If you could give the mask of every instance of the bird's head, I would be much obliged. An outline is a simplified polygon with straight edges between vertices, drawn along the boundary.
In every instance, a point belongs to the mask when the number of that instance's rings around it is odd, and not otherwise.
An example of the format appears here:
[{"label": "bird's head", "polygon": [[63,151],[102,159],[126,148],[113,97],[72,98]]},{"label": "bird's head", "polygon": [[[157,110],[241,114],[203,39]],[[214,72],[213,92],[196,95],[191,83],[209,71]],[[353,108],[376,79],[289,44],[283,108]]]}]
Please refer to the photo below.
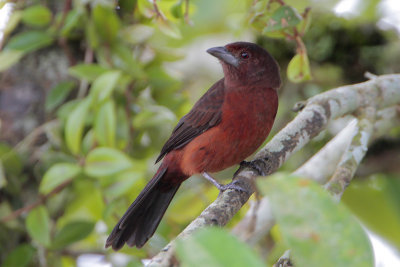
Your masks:
[{"label": "bird's head", "polygon": [[234,43],[230,43],[223,47],[214,47],[207,50],[207,52],[219,59],[222,65],[226,82],[238,85],[241,84],[249,84],[262,82],[267,84],[270,87],[276,89],[280,87],[281,82],[278,64],[272,56],[263,48],[253,43],[245,42],[236,42]]}]

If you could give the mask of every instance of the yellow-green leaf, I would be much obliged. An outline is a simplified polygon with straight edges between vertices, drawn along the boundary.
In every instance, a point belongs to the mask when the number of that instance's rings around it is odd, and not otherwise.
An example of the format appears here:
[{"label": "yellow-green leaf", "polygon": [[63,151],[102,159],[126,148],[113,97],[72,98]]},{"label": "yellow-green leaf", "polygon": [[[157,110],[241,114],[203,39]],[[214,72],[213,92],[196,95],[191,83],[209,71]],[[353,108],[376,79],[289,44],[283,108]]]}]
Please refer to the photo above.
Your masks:
[{"label": "yellow-green leaf", "polygon": [[50,243],[50,234],[49,221],[50,221],[48,213],[46,208],[42,205],[41,205],[31,211],[27,217],[26,222],[26,227],[29,234],[32,238],[33,239],[38,242],[38,243],[47,247]]},{"label": "yellow-green leaf", "polygon": [[201,229],[188,238],[177,241],[177,255],[182,266],[201,267],[205,266],[209,267],[242,266],[247,266],[258,267],[265,266],[261,260],[248,245],[242,242],[236,237],[222,229],[216,228],[204,228],[206,229]]},{"label": "yellow-green leaf", "polygon": [[27,8],[23,10],[22,15],[22,21],[26,24],[32,26],[39,27],[43,27],[49,24],[51,20],[52,16],[51,11],[46,7],[42,5],[35,5]]},{"label": "yellow-green leaf", "polygon": [[291,256],[295,265],[300,267],[305,266],[309,267],[318,266],[334,267],[339,266],[366,267],[373,266],[373,253],[368,237],[359,223],[343,204],[335,202],[329,194],[318,184],[313,181],[288,175],[277,174],[266,179],[259,179],[257,183],[261,193],[267,195],[270,200],[272,211],[279,227],[283,240],[287,247],[291,249]]},{"label": "yellow-green leaf", "polygon": [[287,69],[287,75],[290,81],[297,83],[309,80],[311,79],[311,76],[309,62],[307,54],[303,53],[294,56],[290,62]]},{"label": "yellow-green leaf", "polygon": [[126,155],[120,151],[115,149],[105,147],[101,147],[93,150],[89,153],[86,159],[85,172],[87,175],[95,177],[102,177],[112,175],[124,170],[126,170],[133,167],[133,161]]},{"label": "yellow-green leaf", "polygon": [[9,68],[20,60],[24,54],[22,51],[14,50],[10,50],[12,49],[8,50],[5,50],[0,52],[0,72],[5,70]]},{"label": "yellow-green leaf", "polygon": [[68,180],[75,177],[81,171],[81,167],[77,164],[67,163],[58,163],[54,165],[53,165],[44,175],[43,179],[40,184],[39,191],[43,194],[47,194],[57,187],[58,186]]},{"label": "yellow-green leaf", "polygon": [[102,104],[100,108],[98,109],[95,120],[95,124],[94,128],[96,139],[101,146],[105,146],[114,147],[115,145],[116,125],[116,121],[115,106],[113,101],[109,100]]},{"label": "yellow-green leaf", "polygon": [[87,98],[80,102],[76,106],[72,111],[67,118],[65,129],[65,137],[67,146],[72,153],[76,155],[80,153],[81,147],[81,142],[87,113],[89,109],[91,102],[89,98]]},{"label": "yellow-green leaf", "polygon": [[94,100],[94,104],[96,105],[110,97],[117,84],[117,83],[121,76],[121,72],[119,71],[109,71],[105,73],[96,78],[92,85],[90,94],[93,98]]}]

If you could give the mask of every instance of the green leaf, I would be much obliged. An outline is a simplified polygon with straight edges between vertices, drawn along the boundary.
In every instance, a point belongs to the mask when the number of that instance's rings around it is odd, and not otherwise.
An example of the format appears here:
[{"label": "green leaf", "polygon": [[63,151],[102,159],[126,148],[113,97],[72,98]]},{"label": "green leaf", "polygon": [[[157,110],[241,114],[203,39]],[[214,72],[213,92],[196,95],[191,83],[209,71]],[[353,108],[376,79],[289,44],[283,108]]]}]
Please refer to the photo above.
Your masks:
[{"label": "green leaf", "polygon": [[148,39],[152,36],[154,32],[154,28],[146,25],[140,24],[135,24],[130,26],[123,29],[121,33],[123,38],[125,41],[130,43],[131,44],[136,44],[145,42]]},{"label": "green leaf", "polygon": [[24,54],[22,51],[14,50],[5,50],[0,52],[0,72],[5,70],[9,68],[20,60]]},{"label": "green leaf", "polygon": [[55,235],[51,248],[56,249],[64,248],[65,247],[71,244],[79,241],[85,238],[92,232],[94,228],[94,224],[93,222],[81,221],[76,221],[70,223],[66,225]]},{"label": "green leaf", "polygon": [[344,205],[335,202],[328,193],[317,184],[312,181],[287,175],[275,175],[266,179],[258,180],[257,184],[262,193],[267,195],[271,201],[272,210],[280,229],[283,240],[291,250],[291,255],[296,266],[306,266],[310,267],[317,266],[341,266],[364,267],[373,266],[373,253],[367,236],[358,222]]},{"label": "green leaf", "polygon": [[[112,177],[112,184],[108,186],[105,192],[106,197],[110,199],[115,199],[127,193],[134,194],[138,190],[146,184],[141,184],[144,183],[145,171],[143,170],[139,170],[136,168],[134,169],[129,169],[116,175]],[[139,194],[139,192],[136,193]]]},{"label": "green leaf", "polygon": [[170,10],[172,15],[176,18],[178,18],[178,19],[183,17],[183,1],[179,0],[181,1],[179,1],[172,6]]},{"label": "green leaf", "polygon": [[93,150],[89,153],[86,159],[85,171],[87,175],[95,177],[102,177],[112,175],[132,167],[133,166],[133,162],[130,158],[120,151],[112,148],[101,147]]},{"label": "green leaf", "polygon": [[94,128],[96,139],[101,146],[105,146],[114,147],[115,145],[116,125],[116,121],[115,106],[113,101],[109,100],[102,104],[98,111],[96,115]]},{"label": "green leaf", "polygon": [[120,28],[120,22],[118,17],[113,9],[109,7],[103,6],[99,4],[95,6],[93,10],[92,15],[93,20],[96,31],[103,41],[109,43],[113,43],[116,39],[118,32]]},{"label": "green leaf", "polygon": [[43,180],[41,181],[39,189],[40,193],[44,194],[48,194],[49,193],[58,186],[68,180],[75,177],[75,176],[81,172],[81,168],[79,165],[70,163],[57,163],[52,166],[44,175]]},{"label": "green leaf", "polygon": [[28,265],[31,261],[35,253],[35,249],[31,246],[27,244],[22,244],[24,245],[20,245],[14,249],[11,253],[9,253],[2,264],[2,267],[14,267],[18,266],[19,267],[23,267],[28,266]]},{"label": "green leaf", "polygon": [[400,181],[393,176],[393,177],[382,174],[376,174],[367,179],[357,179],[352,182],[346,190],[342,198],[343,202],[348,206],[367,227],[375,233],[383,237],[400,249],[400,226],[400,197],[398,192],[400,192]]},{"label": "green leaf", "polygon": [[94,81],[92,85],[90,94],[94,99],[94,104],[97,105],[98,103],[103,101],[109,98],[117,84],[117,83],[121,76],[121,72],[119,71],[108,71],[100,76]]},{"label": "green leaf", "polygon": [[69,149],[72,153],[76,155],[80,152],[81,148],[81,144],[82,136],[85,124],[86,116],[90,106],[91,102],[89,98],[87,98],[82,101],[76,105],[76,106],[72,111],[67,118],[65,129],[65,134],[66,144]]},{"label": "green leaf", "polygon": [[161,32],[170,37],[177,39],[181,39],[182,37],[181,31],[180,30],[177,25],[169,21],[161,19],[158,19],[157,24]]},{"label": "green leaf", "polygon": [[67,15],[63,26],[61,30],[61,35],[64,36],[64,37],[69,35],[71,31],[75,28],[78,28],[81,24],[80,25],[81,13],[74,9],[70,11],[69,11]]},{"label": "green leaf", "polygon": [[94,80],[101,75],[108,71],[108,69],[101,66],[97,64],[78,64],[68,69],[70,75],[74,77],[79,79],[83,79],[88,81],[92,81]]},{"label": "green leaf", "polygon": [[76,179],[70,192],[74,195],[74,198],[69,202],[63,214],[57,221],[57,229],[61,228],[72,222],[78,221],[82,221],[97,222],[103,218],[104,210],[104,206],[105,206],[103,193],[98,180],[90,179]]},{"label": "green leaf", "polygon": [[22,21],[26,24],[32,26],[39,27],[43,27],[49,24],[51,20],[52,16],[51,12],[47,7],[40,5],[35,5],[27,8],[23,10],[22,15]]},{"label": "green leaf", "polygon": [[3,167],[6,173],[9,174],[16,175],[20,175],[23,169],[23,165],[22,161],[20,157],[12,147],[7,144],[3,143],[0,143],[0,160],[3,164]]},{"label": "green leaf", "polygon": [[247,266],[258,267],[265,266],[261,260],[257,256],[248,246],[229,233],[219,228],[207,228],[205,229],[201,229],[188,238],[177,242],[177,255],[181,262],[182,266],[187,266],[195,267],[197,266],[218,267],[233,266],[231,267]]},{"label": "green leaf", "polygon": [[50,243],[50,229],[49,225],[50,219],[46,208],[42,205],[41,205],[31,211],[27,217],[26,222],[26,227],[29,234],[32,238],[33,239],[38,242],[38,243],[47,247]]},{"label": "green leaf", "polygon": [[309,62],[307,54],[303,53],[295,55],[289,63],[287,70],[287,75],[290,81],[297,83],[312,79],[311,78],[311,74],[310,71]]},{"label": "green leaf", "polygon": [[3,163],[4,162],[0,161],[0,189],[6,186],[8,182],[7,181],[6,176],[4,170]]},{"label": "green leaf", "polygon": [[45,108],[47,112],[51,111],[52,110],[63,102],[74,87],[75,83],[71,81],[65,81],[67,82],[62,82],[58,84],[58,85],[51,89],[50,93],[47,95],[45,104]]},{"label": "green leaf", "polygon": [[291,27],[293,27],[300,23],[302,19],[301,17],[293,7],[285,5],[280,7],[273,13],[268,21],[267,26],[264,28],[263,33],[274,31],[277,31]]},{"label": "green leaf", "polygon": [[12,37],[6,45],[5,50],[16,50],[21,51],[27,53],[48,46],[53,43],[54,39],[51,35],[46,32],[42,31],[27,31],[18,34]]}]

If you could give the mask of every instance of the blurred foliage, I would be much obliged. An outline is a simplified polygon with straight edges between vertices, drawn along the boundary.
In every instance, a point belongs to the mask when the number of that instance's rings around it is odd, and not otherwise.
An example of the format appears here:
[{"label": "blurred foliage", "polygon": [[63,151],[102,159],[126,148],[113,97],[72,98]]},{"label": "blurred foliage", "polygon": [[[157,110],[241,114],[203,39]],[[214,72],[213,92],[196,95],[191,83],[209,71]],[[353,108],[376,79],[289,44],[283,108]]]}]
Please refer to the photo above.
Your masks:
[{"label": "blurred foliage", "polygon": [[[16,2],[4,35],[3,48],[0,53],[0,81],[19,64],[24,64],[29,56],[61,48],[70,65],[65,71],[71,77],[50,88],[42,106],[47,118],[19,143],[5,139],[0,142],[0,259],[4,266],[64,266],[74,266],[77,257],[85,253],[99,253],[116,262],[112,251],[103,249],[106,237],[119,218],[155,171],[154,160],[177,120],[189,110],[192,104],[221,74],[216,74],[200,59],[206,56],[202,44],[229,42],[235,39],[251,39],[268,49],[281,66],[284,85],[280,92],[280,106],[274,132],[295,116],[290,110],[294,103],[339,85],[363,81],[364,71],[381,74],[399,71],[400,49],[398,38],[392,31],[384,31],[374,26],[380,17],[377,6],[380,2],[373,0],[365,1],[359,15],[348,19],[337,17],[331,10],[338,1],[287,1],[285,6],[282,1],[252,0],[197,1],[161,0],[154,2],[143,0],[97,0],[31,1]],[[370,247],[357,222],[342,204],[334,204],[319,187],[306,183],[301,189],[293,179],[265,181],[261,188],[276,197],[276,206],[278,225],[272,232],[273,246],[261,248],[262,244],[256,244],[253,250],[223,231],[212,229],[199,232],[186,242],[178,245],[178,256],[185,267],[203,263],[198,257],[211,266],[224,266],[251,262],[256,266],[276,261],[286,248],[292,248],[295,263],[309,262],[337,262],[344,266],[366,266],[371,263]],[[400,226],[399,178],[380,170],[379,175],[353,182],[344,195],[344,201],[363,223],[400,249],[400,237],[396,234]],[[122,248],[121,252],[128,256],[129,266],[139,265],[141,259],[154,255],[173,238],[217,196],[218,191],[199,179],[193,178],[186,182],[179,191],[155,235],[143,249]],[[325,144],[332,136],[331,132],[325,131],[282,167],[282,171],[292,171]],[[297,232],[307,232],[301,227],[313,227],[314,234],[304,240]],[[13,211],[34,204],[19,216],[13,216]],[[400,132],[398,127],[388,135],[398,140]],[[246,206],[232,221],[238,222],[246,212]],[[197,56],[194,64],[184,60],[185,56]],[[231,169],[218,175],[227,178],[233,173]],[[346,249],[355,254],[338,255]],[[315,259],[315,248],[321,258]],[[292,209],[299,212],[287,214]]]}]

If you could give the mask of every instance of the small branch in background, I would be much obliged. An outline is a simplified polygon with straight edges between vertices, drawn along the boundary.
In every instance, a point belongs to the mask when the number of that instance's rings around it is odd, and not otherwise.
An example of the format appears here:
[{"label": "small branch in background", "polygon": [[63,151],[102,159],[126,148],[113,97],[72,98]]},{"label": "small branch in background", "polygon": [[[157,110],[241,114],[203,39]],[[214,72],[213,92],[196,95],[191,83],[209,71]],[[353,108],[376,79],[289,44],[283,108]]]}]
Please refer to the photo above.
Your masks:
[{"label": "small branch in background", "polygon": [[15,146],[14,150],[19,154],[30,153],[29,151],[31,147],[36,141],[41,134],[45,133],[47,128],[56,127],[60,124],[58,120],[51,120],[41,125],[36,128],[28,135]]},{"label": "small branch in background", "polygon": [[[63,50],[66,55],[69,62],[69,65],[72,66],[76,64],[78,62],[77,61],[74,56],[69,47],[67,41],[65,37],[60,37],[58,41],[58,43]],[[71,10],[72,6],[72,0],[66,0],[64,5],[62,17],[60,21],[56,27],[57,31],[58,31],[62,28],[64,24],[69,11]]]},{"label": "small branch in background", "polygon": [[132,94],[134,86],[134,83],[130,83],[124,93],[126,100],[125,108],[125,112],[129,127],[129,135],[128,142],[125,148],[125,152],[129,152],[129,150],[132,146],[132,142],[134,133],[134,128],[132,122],[132,115],[131,106],[130,108],[131,103],[134,103],[134,100],[132,98]]},{"label": "small branch in background", "polygon": [[68,60],[70,66],[76,65],[77,63],[77,61],[68,45],[66,38],[62,37],[61,36],[58,40],[58,43],[63,50]]},{"label": "small branch in background", "polygon": [[274,264],[273,267],[291,267],[295,266],[291,263],[290,258],[290,250],[286,250],[283,255],[278,259],[277,263]]},{"label": "small branch in background", "polygon": [[[86,95],[88,88],[89,84],[88,81],[84,80],[80,80],[80,84],[79,86],[77,98],[80,99],[84,98]],[[89,64],[93,62],[94,58],[94,53],[92,49],[90,46],[87,46],[85,52],[84,58],[84,62],[85,64]]]},{"label": "small branch in background", "polygon": [[63,190],[66,187],[72,182],[72,179],[71,179],[64,182],[55,188],[49,193],[40,197],[37,201],[29,205],[28,205],[16,210],[10,214],[0,219],[0,222],[7,222],[11,220],[15,219],[23,214],[28,212],[32,210],[38,206],[46,202],[49,198]]},{"label": "small branch in background", "polygon": [[[308,17],[310,13],[311,9],[310,7],[306,7],[304,11],[301,15],[304,21],[305,20],[308,18]],[[304,23],[302,28],[300,32],[300,35],[303,36],[304,36],[307,25],[307,23]]]},{"label": "small branch in background", "polygon": [[166,19],[166,18],[161,12],[158,7],[157,2],[157,0],[152,0],[154,10],[156,14],[156,18],[160,18],[165,21]]},{"label": "small branch in background", "polygon": [[72,6],[72,0],[66,0],[64,4],[63,12],[62,17],[59,23],[56,28],[58,29],[56,30],[60,30],[61,28],[64,24],[69,11],[71,10]]},{"label": "small branch in background", "polygon": [[186,24],[190,25],[194,25],[193,24],[189,17],[189,0],[185,0],[185,6],[184,19],[186,23]]},{"label": "small branch in background", "polygon": [[368,107],[361,109],[360,115],[361,117],[357,125],[357,132],[353,137],[350,145],[343,154],[342,158],[333,175],[329,182],[325,186],[328,192],[332,194],[338,202],[349,184],[355,173],[361,161],[364,157],[368,149],[368,144],[371,138],[376,112],[375,108],[372,106],[368,106]]}]

